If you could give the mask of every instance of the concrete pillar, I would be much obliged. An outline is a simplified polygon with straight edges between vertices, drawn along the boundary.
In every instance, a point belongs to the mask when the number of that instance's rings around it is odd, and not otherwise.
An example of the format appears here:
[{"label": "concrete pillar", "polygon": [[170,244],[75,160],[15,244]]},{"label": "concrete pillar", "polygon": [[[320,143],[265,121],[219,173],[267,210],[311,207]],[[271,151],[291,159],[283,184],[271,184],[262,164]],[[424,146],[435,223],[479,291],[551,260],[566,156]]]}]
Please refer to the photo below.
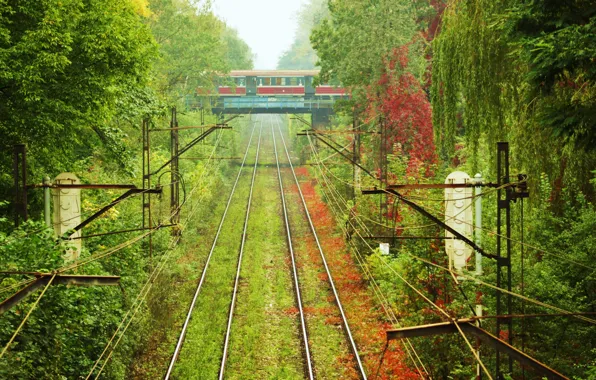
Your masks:
[{"label": "concrete pillar", "polygon": [[312,123],[313,129],[318,130],[322,130],[329,126],[331,110],[327,109],[320,109],[316,110],[313,110],[312,115]]},{"label": "concrete pillar", "polygon": [[[53,224],[55,233],[60,237],[81,223],[81,212],[80,189],[73,189],[57,188],[52,190],[52,194],[54,207],[53,214]],[[75,175],[71,173],[62,173],[55,178],[54,185],[67,185],[80,184],[79,178]],[[67,252],[65,260],[70,261],[78,259],[81,249],[81,239],[69,241],[70,248]],[[81,237],[81,232],[79,230],[70,237]]]},{"label": "concrete pillar", "polygon": [[[472,238],[473,231],[472,200],[472,188],[468,187],[464,188],[445,188],[445,223],[456,231],[470,239]],[[449,258],[449,265],[450,269],[454,268],[459,272],[466,267],[472,253],[472,248],[462,241],[455,239],[453,235],[449,231],[445,231],[445,235],[447,239],[445,243],[445,248]],[[457,171],[450,174],[445,181],[446,184],[465,184],[470,183],[470,177],[466,173]]]}]

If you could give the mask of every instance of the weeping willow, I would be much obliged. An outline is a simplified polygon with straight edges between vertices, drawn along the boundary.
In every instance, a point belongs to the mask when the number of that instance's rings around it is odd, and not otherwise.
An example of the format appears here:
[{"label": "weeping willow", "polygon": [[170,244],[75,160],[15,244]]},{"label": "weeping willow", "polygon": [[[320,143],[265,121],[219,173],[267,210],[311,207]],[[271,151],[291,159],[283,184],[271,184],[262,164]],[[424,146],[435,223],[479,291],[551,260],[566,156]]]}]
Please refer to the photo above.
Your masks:
[{"label": "weeping willow", "polygon": [[532,67],[522,44],[511,32],[511,17],[513,10],[521,4],[520,0],[495,1],[489,0],[453,0],[444,12],[440,33],[433,43],[432,87],[431,94],[436,142],[442,156],[447,159],[453,155],[456,143],[463,142],[467,148],[473,170],[481,170],[481,159],[487,155],[494,158],[496,141],[510,141],[513,160],[518,166],[516,170],[529,173],[537,182],[543,172],[560,187],[567,186],[590,193],[594,190],[589,186],[590,170],[596,168],[595,152],[577,150],[573,141],[556,135],[551,128],[545,128],[541,114],[557,94],[545,95],[536,91],[529,79]]}]

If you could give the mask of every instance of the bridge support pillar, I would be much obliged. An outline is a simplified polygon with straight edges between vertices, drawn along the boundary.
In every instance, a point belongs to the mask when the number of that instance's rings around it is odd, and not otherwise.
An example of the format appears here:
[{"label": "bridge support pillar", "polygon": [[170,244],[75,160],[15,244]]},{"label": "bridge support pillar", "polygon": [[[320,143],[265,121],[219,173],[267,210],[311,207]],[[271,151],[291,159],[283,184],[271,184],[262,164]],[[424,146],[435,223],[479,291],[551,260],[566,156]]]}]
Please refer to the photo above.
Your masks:
[{"label": "bridge support pillar", "polygon": [[325,129],[325,127],[329,125],[330,116],[333,111],[332,109],[318,109],[312,111],[312,125],[313,129],[317,130],[321,129]]}]

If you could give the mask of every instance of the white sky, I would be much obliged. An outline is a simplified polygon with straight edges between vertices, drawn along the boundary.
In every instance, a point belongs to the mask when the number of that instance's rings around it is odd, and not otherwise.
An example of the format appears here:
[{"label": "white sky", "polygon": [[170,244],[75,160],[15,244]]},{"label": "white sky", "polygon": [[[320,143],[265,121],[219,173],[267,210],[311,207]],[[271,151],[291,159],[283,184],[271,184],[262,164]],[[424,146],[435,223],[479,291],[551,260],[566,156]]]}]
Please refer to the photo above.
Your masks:
[{"label": "white sky", "polygon": [[256,56],[254,64],[255,69],[275,69],[279,58],[283,52],[289,48],[293,42],[297,24],[297,14],[301,6],[307,0],[213,0],[213,10],[219,16],[230,26],[238,30],[240,37],[247,42]]}]

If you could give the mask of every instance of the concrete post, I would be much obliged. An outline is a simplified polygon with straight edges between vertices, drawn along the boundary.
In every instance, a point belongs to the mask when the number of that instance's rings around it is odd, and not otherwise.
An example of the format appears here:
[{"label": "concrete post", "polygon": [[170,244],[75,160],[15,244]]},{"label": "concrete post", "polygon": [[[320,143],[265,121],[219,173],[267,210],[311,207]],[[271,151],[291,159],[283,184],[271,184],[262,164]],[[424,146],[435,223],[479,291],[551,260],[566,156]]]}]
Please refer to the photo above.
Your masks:
[{"label": "concrete post", "polygon": [[[73,189],[57,188],[52,190],[54,207],[53,218],[53,223],[55,232],[58,236],[62,236],[81,223],[80,189]],[[81,239],[71,240],[69,245],[72,247],[67,251],[65,259],[67,261],[75,260],[79,257],[81,249]],[[75,175],[71,173],[62,173],[56,177],[54,183],[58,185],[62,184],[67,185],[80,184],[79,178]],[[81,236],[81,231],[78,231],[69,237],[73,238]]]},{"label": "concrete post", "polygon": [[[472,189],[468,187],[461,187],[457,188],[445,188],[445,223],[452,228],[468,238],[472,238],[473,231],[472,198]],[[449,268],[461,272],[467,265],[467,263],[472,254],[472,248],[462,241],[455,239],[453,234],[445,230],[445,235],[447,239],[445,243],[445,250],[449,257]],[[470,182],[470,177],[464,172],[457,171],[450,174],[445,181],[446,184],[466,184]]]}]

